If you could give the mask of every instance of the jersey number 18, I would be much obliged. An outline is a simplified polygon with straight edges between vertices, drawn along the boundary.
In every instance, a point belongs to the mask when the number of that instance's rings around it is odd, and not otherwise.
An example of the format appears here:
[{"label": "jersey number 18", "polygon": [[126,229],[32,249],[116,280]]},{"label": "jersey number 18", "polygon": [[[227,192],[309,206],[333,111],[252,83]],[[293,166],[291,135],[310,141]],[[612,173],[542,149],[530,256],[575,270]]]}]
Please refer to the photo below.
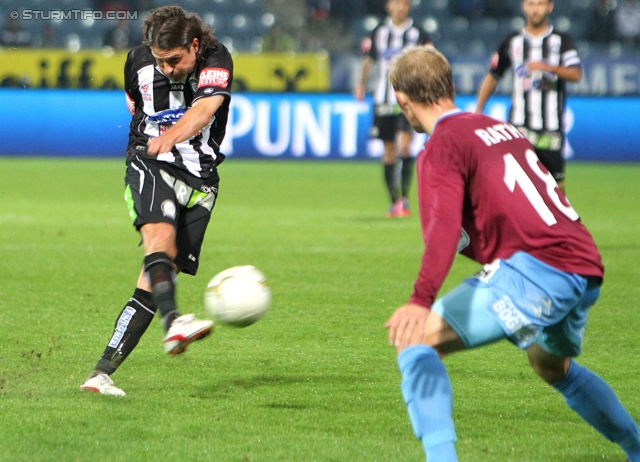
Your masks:
[{"label": "jersey number 18", "polygon": [[[555,216],[544,200],[541,194],[537,189],[525,171],[512,154],[508,153],[503,156],[505,164],[504,182],[511,192],[515,191],[516,184],[519,185],[524,194],[538,214],[547,225],[551,226],[557,223]],[[527,149],[525,155],[529,168],[546,184],[546,192],[552,202],[559,211],[573,221],[578,220],[579,216],[569,203],[563,203],[558,194],[558,187],[556,182],[552,175],[548,172],[543,172],[538,163],[538,158],[534,151]]]}]

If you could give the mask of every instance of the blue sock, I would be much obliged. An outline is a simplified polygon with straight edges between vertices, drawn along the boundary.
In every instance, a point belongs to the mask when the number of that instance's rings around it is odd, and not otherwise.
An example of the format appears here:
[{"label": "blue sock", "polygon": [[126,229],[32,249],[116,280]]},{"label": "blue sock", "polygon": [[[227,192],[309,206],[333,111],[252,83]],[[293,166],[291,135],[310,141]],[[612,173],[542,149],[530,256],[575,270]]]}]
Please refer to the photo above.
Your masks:
[{"label": "blue sock", "polygon": [[431,347],[424,345],[417,345],[405,349],[398,357],[398,362],[402,376],[402,392],[415,434],[421,440],[426,453],[427,462],[458,462],[455,448],[456,436],[452,416],[452,406],[453,400],[452,389],[446,369],[435,350]]},{"label": "blue sock", "polygon": [[568,405],[585,420],[609,440],[618,444],[625,451],[631,462],[640,462],[640,429],[637,424],[622,405],[609,385],[599,376],[573,361],[571,361],[567,374],[561,381],[553,385],[565,398]]}]

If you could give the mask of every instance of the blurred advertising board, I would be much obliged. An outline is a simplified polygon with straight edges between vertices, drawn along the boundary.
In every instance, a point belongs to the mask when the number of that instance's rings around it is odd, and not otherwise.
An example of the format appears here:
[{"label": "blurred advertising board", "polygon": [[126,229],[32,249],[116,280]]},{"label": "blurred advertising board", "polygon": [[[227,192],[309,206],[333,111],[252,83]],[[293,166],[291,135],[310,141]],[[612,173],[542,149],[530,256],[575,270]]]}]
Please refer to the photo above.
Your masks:
[{"label": "blurred advertising board", "polygon": [[[350,94],[256,93],[235,93],[232,98],[231,115],[221,152],[236,158],[367,160],[380,157],[380,143],[369,139],[372,111],[371,100],[357,101]],[[122,91],[55,90],[1,89],[0,96],[4,109],[0,114],[0,155],[93,156],[123,156],[127,142],[130,118]],[[570,96],[565,121],[567,132],[566,156],[570,159],[594,161],[640,161],[640,97],[590,97]],[[510,103],[508,96],[493,96],[485,112],[501,120],[506,118]],[[456,102],[463,110],[474,111],[475,97],[459,96]],[[425,135],[415,136],[414,152],[418,152]]]},{"label": "blurred advertising board", "polygon": [[[110,48],[99,50],[91,50],[74,52],[58,49],[0,49],[0,62],[7,64],[0,67],[0,87],[32,88],[122,89],[124,84],[124,66],[127,55],[126,51],[115,52]],[[234,91],[286,91],[325,92],[329,90],[330,80],[330,61],[327,53],[264,53],[260,54],[242,54],[234,55]]]}]

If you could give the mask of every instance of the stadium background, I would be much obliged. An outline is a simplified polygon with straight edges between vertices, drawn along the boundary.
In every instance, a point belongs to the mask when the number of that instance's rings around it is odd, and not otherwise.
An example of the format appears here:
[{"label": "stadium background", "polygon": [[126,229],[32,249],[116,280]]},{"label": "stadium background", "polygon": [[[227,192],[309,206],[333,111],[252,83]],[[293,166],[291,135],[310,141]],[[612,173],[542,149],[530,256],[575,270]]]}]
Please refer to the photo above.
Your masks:
[{"label": "stadium background", "polygon": [[[216,35],[233,51],[236,70],[232,117],[223,151],[233,156],[253,158],[346,159],[368,159],[380,156],[380,144],[367,138],[372,114],[370,99],[359,103],[350,94],[363,62],[358,43],[379,20],[382,2],[285,0],[184,0],[182,6],[197,13],[216,30]],[[130,47],[140,42],[139,29],[148,9],[168,3],[164,0],[101,3],[88,0],[22,1],[0,0],[0,19],[19,12],[20,26],[31,34],[31,47],[0,49],[0,96],[8,109],[0,114],[1,155],[121,156],[126,142],[129,117],[122,94],[122,71],[127,49],[115,50],[105,44],[105,35],[119,21],[103,19],[109,9],[119,11],[130,25]],[[585,70],[582,82],[569,86],[566,157],[577,160],[640,161],[640,87],[640,47],[612,36],[605,39],[595,36],[598,0],[557,0],[552,17],[555,28],[568,31],[576,39]],[[414,0],[413,18],[427,30],[437,46],[452,62],[459,104],[464,109],[474,108],[474,94],[487,69],[488,58],[505,33],[523,27],[518,0],[485,2],[485,11],[462,11],[458,0]],[[261,48],[270,28],[276,23],[290,35],[292,52],[266,52]],[[505,78],[487,109],[488,114],[505,119],[511,82]],[[41,125],[42,137],[32,137],[33,124]],[[55,40],[42,34],[48,26],[55,34]],[[416,137],[415,151],[425,138]]]}]

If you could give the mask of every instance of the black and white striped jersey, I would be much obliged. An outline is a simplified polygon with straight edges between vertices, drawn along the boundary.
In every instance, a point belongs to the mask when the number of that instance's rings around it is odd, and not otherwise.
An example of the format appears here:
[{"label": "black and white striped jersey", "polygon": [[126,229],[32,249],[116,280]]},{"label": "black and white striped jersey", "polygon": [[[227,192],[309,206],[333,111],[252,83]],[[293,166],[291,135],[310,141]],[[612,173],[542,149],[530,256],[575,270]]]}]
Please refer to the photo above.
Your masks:
[{"label": "black and white striped jersey", "polygon": [[566,82],[554,74],[539,71],[529,72],[526,67],[526,63],[536,61],[544,61],[550,65],[568,67],[582,65],[574,42],[568,34],[554,31],[551,26],[545,35],[536,38],[523,30],[509,35],[504,39],[499,48],[492,56],[490,73],[499,80],[507,69],[511,68],[513,75],[512,105],[508,119],[513,125],[539,131],[562,131],[562,118],[566,95]]},{"label": "black and white striped jersey", "polygon": [[379,105],[386,104],[393,105],[397,104],[395,94],[388,78],[392,59],[405,48],[430,43],[430,39],[427,33],[412,21],[409,17],[402,26],[396,26],[392,23],[391,18],[387,18],[377,25],[369,36],[363,41],[363,51],[378,64],[378,75],[374,95],[374,104]]},{"label": "black and white striped jersey", "polygon": [[[233,76],[233,60],[225,46],[218,42],[216,47],[205,53],[202,62],[198,61],[193,71],[182,81],[172,81],[160,71],[148,45],[142,44],[129,52],[125,66],[125,89],[128,109],[132,115],[127,151],[127,156],[135,155],[156,158],[161,161],[168,162],[187,170],[198,177],[207,177],[212,170],[216,160],[220,154],[220,145],[225,135],[231,96],[230,92]],[[215,95],[225,95],[224,101],[214,115],[213,119],[198,133],[191,138],[175,145],[170,152],[151,157],[146,154],[147,141],[152,137],[157,137],[169,128],[197,99]]]}]

